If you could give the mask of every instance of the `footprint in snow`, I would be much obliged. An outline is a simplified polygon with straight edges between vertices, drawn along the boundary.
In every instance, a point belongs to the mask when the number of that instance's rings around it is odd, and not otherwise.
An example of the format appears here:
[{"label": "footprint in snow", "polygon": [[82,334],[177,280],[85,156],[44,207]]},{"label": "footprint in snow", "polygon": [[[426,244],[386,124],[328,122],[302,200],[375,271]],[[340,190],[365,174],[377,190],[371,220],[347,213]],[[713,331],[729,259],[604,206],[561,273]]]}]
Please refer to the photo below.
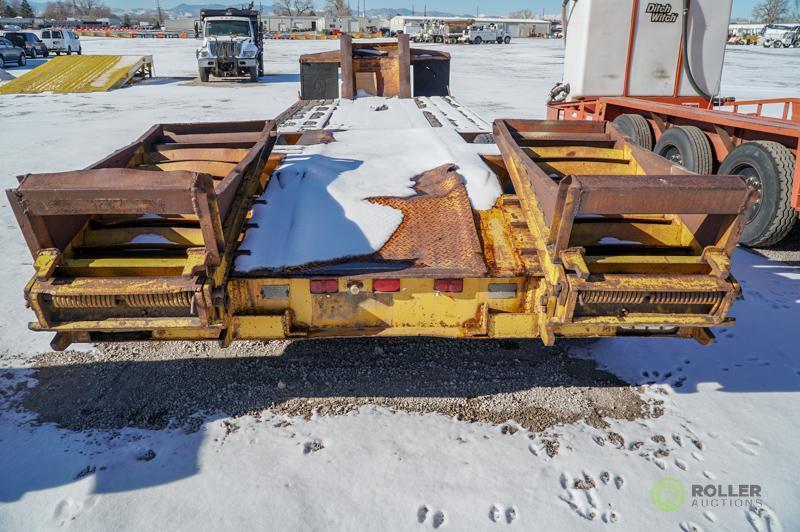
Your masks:
[{"label": "footprint in snow", "polygon": [[642,371],[641,375],[644,379],[638,384],[654,385],[661,384],[665,384],[669,385],[673,388],[683,388],[688,378],[683,374],[683,367],[679,367],[671,371],[651,370],[646,370]]},{"label": "footprint in snow", "polygon": [[54,511],[53,520],[57,523],[59,527],[63,526],[76,519],[85,511],[89,510],[95,506],[97,502],[97,497],[91,496],[82,501],[71,498],[64,499],[57,503]]},{"label": "footprint in snow", "polygon": [[494,504],[490,507],[488,515],[490,520],[495,523],[499,523],[504,522],[511,525],[518,517],[518,512],[516,507],[512,506],[505,508],[498,504]]},{"label": "footprint in snow", "polygon": [[445,525],[446,521],[446,513],[442,510],[435,511],[427,505],[422,505],[417,512],[417,519],[420,524],[426,524],[430,523],[434,529],[438,529]]},{"label": "footprint in snow", "polygon": [[762,503],[763,504],[751,504],[745,511],[745,517],[754,532],[783,532],[784,529],[776,514],[772,508]]},{"label": "footprint in snow", "polygon": [[742,453],[749,456],[755,457],[759,456],[759,452],[753,447],[759,447],[762,445],[759,441],[752,439],[746,439],[733,442],[734,447]]},{"label": "footprint in snow", "polygon": [[683,522],[679,525],[682,532],[704,532],[704,529],[699,525],[693,522]]},{"label": "footprint in snow", "polygon": [[600,474],[600,484],[589,472],[583,471],[581,477],[574,478],[566,472],[562,473],[560,480],[563,493],[558,497],[565,503],[579,516],[587,520],[593,521],[600,517],[604,523],[612,524],[621,521],[621,515],[613,509],[611,503],[604,506],[597,491],[613,489],[619,490],[623,488],[625,482],[622,476],[612,474],[606,471]]}]

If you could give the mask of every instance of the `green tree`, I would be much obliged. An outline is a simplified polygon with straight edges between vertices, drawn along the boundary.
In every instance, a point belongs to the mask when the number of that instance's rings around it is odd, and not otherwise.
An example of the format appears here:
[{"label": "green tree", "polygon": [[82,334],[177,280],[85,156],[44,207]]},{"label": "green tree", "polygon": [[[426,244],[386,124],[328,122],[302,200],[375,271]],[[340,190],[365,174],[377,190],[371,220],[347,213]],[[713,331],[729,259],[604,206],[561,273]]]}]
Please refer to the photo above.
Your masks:
[{"label": "green tree", "polygon": [[28,1],[29,0],[22,0],[20,4],[19,15],[24,18],[34,18],[35,14],[33,9]]},{"label": "green tree", "polygon": [[14,18],[18,16],[19,16],[18,12],[14,6],[10,4],[6,4],[2,12],[3,17],[8,18]]}]

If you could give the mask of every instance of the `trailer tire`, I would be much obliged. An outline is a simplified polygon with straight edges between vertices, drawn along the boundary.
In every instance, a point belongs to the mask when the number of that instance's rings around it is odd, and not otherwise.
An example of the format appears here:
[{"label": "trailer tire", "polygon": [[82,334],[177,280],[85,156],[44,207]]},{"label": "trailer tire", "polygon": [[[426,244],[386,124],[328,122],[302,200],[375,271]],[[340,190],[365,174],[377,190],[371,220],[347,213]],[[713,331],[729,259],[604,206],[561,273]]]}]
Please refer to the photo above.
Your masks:
[{"label": "trailer tire", "polygon": [[199,70],[199,78],[202,83],[206,83],[209,81],[210,73],[210,69],[208,68],[201,67]]},{"label": "trailer tire", "polygon": [[792,181],[796,163],[795,157],[788,148],[781,144],[769,141],[752,141],[743,144],[731,152],[720,167],[719,175],[742,175],[747,180],[748,184],[759,192],[758,200],[751,213],[750,218],[743,232],[741,243],[748,247],[765,247],[777,244],[789,234],[797,222],[798,216],[791,204]]},{"label": "trailer tire", "polygon": [[621,131],[625,135],[632,139],[634,143],[649,151],[653,151],[653,136],[650,125],[643,116],[634,114],[624,114],[617,117],[613,122]]},{"label": "trailer tire", "polygon": [[709,139],[699,128],[692,126],[677,126],[669,129],[662,134],[654,149],[656,154],[682,166],[692,172],[702,175],[710,175],[713,170],[713,153]]}]

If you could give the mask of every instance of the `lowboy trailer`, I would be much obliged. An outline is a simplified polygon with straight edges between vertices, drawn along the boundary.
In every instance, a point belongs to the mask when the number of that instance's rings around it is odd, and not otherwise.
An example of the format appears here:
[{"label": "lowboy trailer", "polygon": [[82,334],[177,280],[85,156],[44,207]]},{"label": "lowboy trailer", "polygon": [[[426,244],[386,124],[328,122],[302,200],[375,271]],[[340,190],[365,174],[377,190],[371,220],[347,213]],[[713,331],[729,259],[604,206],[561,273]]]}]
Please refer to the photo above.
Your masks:
[{"label": "lowboy trailer", "polygon": [[[384,92],[409,91],[395,76],[408,80],[409,57],[402,45],[398,55],[379,46],[371,61],[342,59],[348,98],[300,101],[273,121],[155,126],[140,139],[84,171],[26,175],[8,196],[36,264],[24,297],[36,316],[31,329],[56,333],[52,346],[61,350],[76,342],[214,340],[226,345],[238,340],[383,336],[425,336],[459,338],[541,338],[546,345],[568,337],[663,336],[712,341],[711,328],[733,326],[730,310],[741,289],[731,273],[731,260],[752,203],[752,192],[740,176],[696,175],[636,145],[609,122],[498,120],[492,126],[450,96],[424,94],[422,83],[415,94],[386,99]],[[359,85],[379,90],[377,97],[357,98]],[[446,69],[434,68],[439,83]],[[375,226],[388,227],[385,237]]]},{"label": "lowboy trailer", "polygon": [[[252,221],[254,209],[271,209],[261,198],[288,159],[323,143],[335,143],[354,160],[363,160],[372,147],[349,142],[342,131],[280,129],[281,123],[160,125],[134,144],[89,169],[77,172],[27,175],[9,197],[35,260],[36,273],[24,294],[36,317],[31,329],[56,332],[53,348],[62,349],[74,342],[149,340],[218,340],[226,344],[236,340],[370,336],[431,336],[465,338],[541,338],[550,345],[559,337],[674,336],[710,340],[709,328],[732,325],[728,313],[740,290],[730,271],[730,260],[745,220],[750,196],[744,181],[736,177],[693,175],[631,144],[609,123],[498,121],[494,125],[498,146],[469,144],[482,132],[455,133],[446,120],[431,120],[423,113],[462,112],[455,102],[444,100],[405,107],[405,116],[437,137],[474,149],[506,191],[488,211],[473,210],[458,166],[472,162],[458,159],[415,177],[413,197],[369,199],[403,212],[403,223],[376,254],[273,270],[237,270],[237,260],[252,254],[241,243],[257,242],[272,230]],[[285,116],[325,114],[340,103],[301,103]],[[390,108],[403,100],[385,100]]]}]

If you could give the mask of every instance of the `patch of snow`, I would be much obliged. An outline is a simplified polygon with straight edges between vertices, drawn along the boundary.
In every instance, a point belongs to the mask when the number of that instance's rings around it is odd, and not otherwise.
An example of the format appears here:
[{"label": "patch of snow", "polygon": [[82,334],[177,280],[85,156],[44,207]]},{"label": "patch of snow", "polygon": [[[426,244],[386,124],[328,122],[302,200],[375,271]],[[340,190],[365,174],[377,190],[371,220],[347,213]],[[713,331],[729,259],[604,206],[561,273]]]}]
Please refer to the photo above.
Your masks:
[{"label": "patch of snow", "polygon": [[[383,128],[383,120],[378,120],[379,129],[357,128],[355,119],[345,112],[350,109],[355,116],[370,111],[371,99],[343,102],[332,118],[331,128],[338,129],[346,124],[356,129],[335,132],[336,142],[314,146],[305,146],[301,154],[290,154],[275,174],[262,198],[267,204],[255,206],[252,221],[259,227],[249,230],[241,249],[251,253],[237,258],[236,269],[241,272],[280,268],[371,254],[382,248],[402,222],[402,212],[369,202],[373,197],[409,197],[415,195],[413,178],[431,169],[461,161],[458,171],[463,175],[473,206],[480,211],[491,208],[501,193],[499,182],[480,159],[478,152],[494,153],[493,147],[466,144],[454,130],[428,127],[390,130]],[[389,110],[380,114],[401,123],[421,115],[415,106],[410,116],[397,112],[398,107],[413,105],[413,101],[389,100]]]},{"label": "patch of snow", "polygon": [[93,82],[91,84],[92,87],[102,87],[106,85],[112,76],[125,69],[126,71],[138,63],[143,58],[140,56],[120,56],[117,62],[101,76]]},{"label": "patch of snow", "polygon": [[[800,405],[800,362],[797,317],[800,310],[800,283],[794,267],[772,263],[743,251],[734,258],[734,270],[747,298],[733,307],[738,325],[719,332],[718,344],[705,349],[687,341],[612,339],[582,345],[582,354],[644,390],[647,397],[664,400],[665,416],[640,422],[612,422],[606,430],[575,424],[554,429],[562,448],[555,458],[546,456],[542,434],[502,434],[501,429],[436,415],[412,415],[368,407],[350,416],[292,420],[293,427],[278,426],[269,412],[235,421],[240,429],[229,434],[219,416],[207,418],[200,432],[121,430],[75,432],[34,423],[29,414],[0,408],[0,530],[55,530],[66,526],[87,531],[124,530],[272,529],[281,530],[374,530],[389,527],[395,530],[494,530],[500,528],[563,530],[800,530],[797,482]],[[274,117],[297,99],[299,54],[335,49],[335,41],[266,41],[267,79],[258,85],[185,85],[178,79],[158,79],[108,94],[0,97],[0,122],[15,126],[0,128],[4,189],[15,186],[15,175],[82,168],[131,142],[154,123],[219,120],[221,107],[231,121]],[[453,53],[453,93],[487,119],[511,117],[544,118],[546,93],[561,76],[563,42],[517,39],[509,47],[440,47]],[[46,350],[49,337],[26,330],[32,315],[23,305],[22,290],[33,272],[32,262],[7,202],[0,202],[4,311],[0,316],[0,359],[18,377],[31,353]],[[726,59],[722,94],[743,98],[792,96],[800,80],[800,55],[794,50],[730,47]],[[654,509],[647,495],[655,482],[666,475],[688,484],[761,484],[763,506],[696,508],[688,505],[671,514]],[[155,55],[156,71],[163,76],[196,76],[195,41],[104,39],[81,39],[88,53]],[[596,444],[610,432],[623,436],[626,446]],[[409,175],[380,185],[407,193]],[[378,135],[376,129],[352,134]]]}]

